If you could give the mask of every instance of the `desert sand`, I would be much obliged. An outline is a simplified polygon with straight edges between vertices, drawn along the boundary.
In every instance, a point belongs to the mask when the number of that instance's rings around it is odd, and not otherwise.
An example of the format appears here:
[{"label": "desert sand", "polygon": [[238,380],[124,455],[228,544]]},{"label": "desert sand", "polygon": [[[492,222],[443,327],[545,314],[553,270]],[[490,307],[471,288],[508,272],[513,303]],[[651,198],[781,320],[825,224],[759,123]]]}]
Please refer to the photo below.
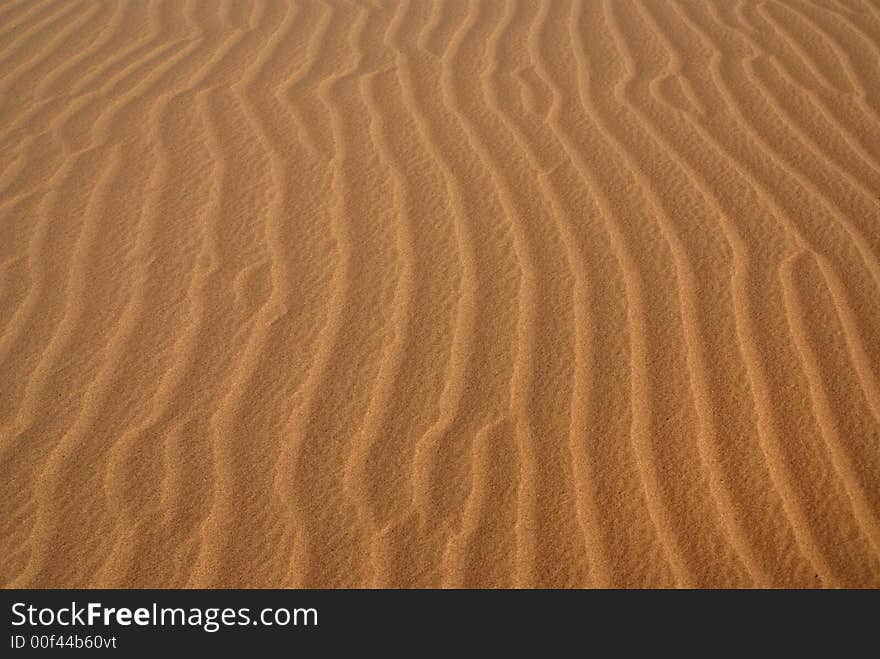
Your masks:
[{"label": "desert sand", "polygon": [[880,587],[880,4],[866,0],[325,1],[227,0],[5,0],[0,9],[0,586],[15,587]]}]

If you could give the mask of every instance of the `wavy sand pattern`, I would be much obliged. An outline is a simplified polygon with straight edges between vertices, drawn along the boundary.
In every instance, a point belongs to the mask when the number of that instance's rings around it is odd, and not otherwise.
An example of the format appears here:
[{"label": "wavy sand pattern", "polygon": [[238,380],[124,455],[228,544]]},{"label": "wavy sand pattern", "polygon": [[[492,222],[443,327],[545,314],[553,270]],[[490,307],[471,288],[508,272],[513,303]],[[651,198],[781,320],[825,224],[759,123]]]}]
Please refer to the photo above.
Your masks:
[{"label": "wavy sand pattern", "polygon": [[5,0],[0,3],[0,488],[0,585],[29,587],[644,586],[653,587],[880,587],[880,7],[875,0],[448,0]]}]

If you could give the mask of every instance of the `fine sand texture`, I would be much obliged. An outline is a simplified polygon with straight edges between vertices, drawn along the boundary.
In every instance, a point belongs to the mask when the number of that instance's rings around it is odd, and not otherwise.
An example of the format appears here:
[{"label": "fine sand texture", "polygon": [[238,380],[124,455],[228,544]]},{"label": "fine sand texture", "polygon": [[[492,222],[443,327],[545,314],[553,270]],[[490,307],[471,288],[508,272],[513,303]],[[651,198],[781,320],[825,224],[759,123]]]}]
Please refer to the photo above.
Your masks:
[{"label": "fine sand texture", "polygon": [[13,587],[880,587],[880,3],[870,0],[371,0],[2,0],[0,15],[0,586]]}]

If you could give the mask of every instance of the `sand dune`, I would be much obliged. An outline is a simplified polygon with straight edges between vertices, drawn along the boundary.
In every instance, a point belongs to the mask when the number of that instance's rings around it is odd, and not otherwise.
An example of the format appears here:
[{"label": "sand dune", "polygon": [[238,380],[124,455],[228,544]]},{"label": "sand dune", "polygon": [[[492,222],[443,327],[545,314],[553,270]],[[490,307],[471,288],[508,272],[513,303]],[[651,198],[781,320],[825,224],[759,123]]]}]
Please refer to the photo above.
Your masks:
[{"label": "sand dune", "polygon": [[337,1],[333,0],[4,0],[0,5],[0,583],[7,587],[499,587],[880,587],[880,6],[872,0]]}]

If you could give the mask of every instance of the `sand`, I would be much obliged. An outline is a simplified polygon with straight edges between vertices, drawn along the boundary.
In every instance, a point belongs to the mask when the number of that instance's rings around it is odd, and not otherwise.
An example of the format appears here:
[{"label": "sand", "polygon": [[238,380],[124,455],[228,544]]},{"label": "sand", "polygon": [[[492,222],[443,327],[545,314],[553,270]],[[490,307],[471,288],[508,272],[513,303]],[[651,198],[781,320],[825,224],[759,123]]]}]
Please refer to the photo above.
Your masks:
[{"label": "sand", "polygon": [[880,4],[867,0],[342,1],[5,0],[0,8],[0,586],[14,587],[880,587]]}]

